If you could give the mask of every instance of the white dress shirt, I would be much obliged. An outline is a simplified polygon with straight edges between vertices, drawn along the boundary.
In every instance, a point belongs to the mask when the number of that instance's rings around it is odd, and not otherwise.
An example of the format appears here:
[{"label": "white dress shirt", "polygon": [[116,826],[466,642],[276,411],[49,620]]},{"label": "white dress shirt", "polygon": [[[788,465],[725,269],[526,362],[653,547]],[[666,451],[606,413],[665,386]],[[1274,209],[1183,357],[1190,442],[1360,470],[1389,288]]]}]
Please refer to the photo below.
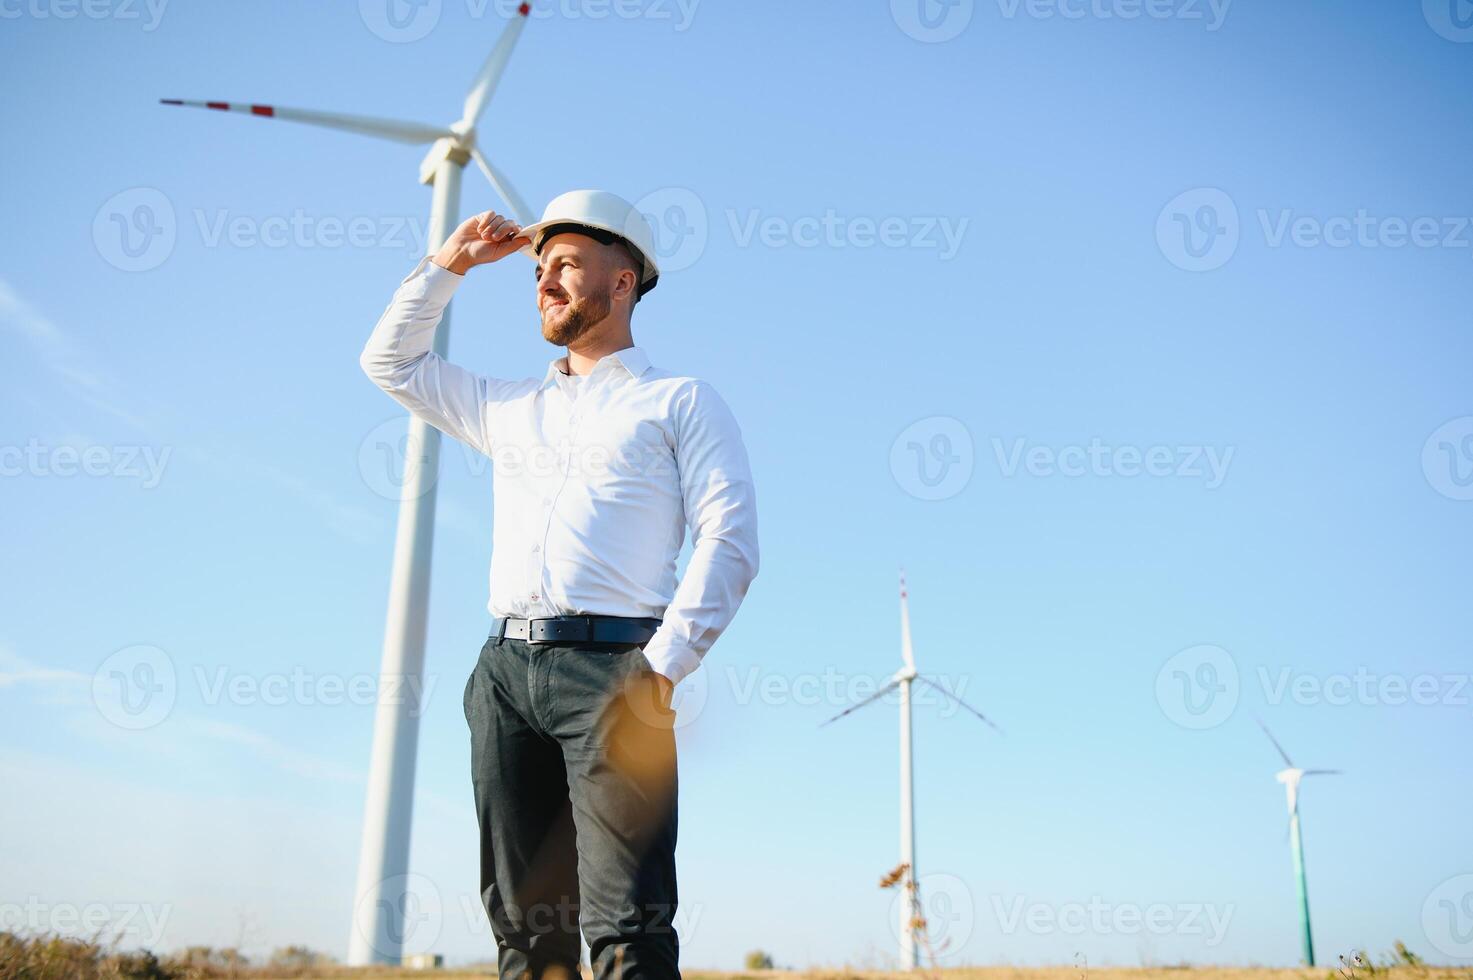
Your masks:
[{"label": "white dress shirt", "polygon": [[[361,367],[375,383],[415,415],[493,460],[493,547],[488,608],[494,616],[538,617],[577,614],[664,618],[643,652],[657,671],[676,683],[693,670],[733,617],[759,566],[754,486],[740,430],[729,408],[708,383],[655,368],[640,347],[630,347],[603,357],[583,379],[568,375],[566,357],[552,361],[543,379],[506,380],[484,377],[442,359],[431,350],[433,332],[462,277],[424,258],[402,282],[361,353]],[[676,563],[689,525],[693,554],[677,587]]]}]

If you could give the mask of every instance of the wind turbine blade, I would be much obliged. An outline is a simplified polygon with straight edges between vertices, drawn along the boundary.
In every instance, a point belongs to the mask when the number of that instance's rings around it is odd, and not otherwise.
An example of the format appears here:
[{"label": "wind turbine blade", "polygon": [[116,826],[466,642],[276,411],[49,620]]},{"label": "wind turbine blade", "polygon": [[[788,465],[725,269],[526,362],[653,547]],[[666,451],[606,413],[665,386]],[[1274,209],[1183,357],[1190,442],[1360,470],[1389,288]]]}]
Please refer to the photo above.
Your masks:
[{"label": "wind turbine blade", "polygon": [[998,726],[979,711],[961,699],[941,685],[923,676],[918,676],[917,680],[933,688],[952,701],[972,713],[1000,734],[1005,734]]},{"label": "wind turbine blade", "polygon": [[520,225],[530,225],[535,219],[524,201],[503,174],[491,165],[478,148],[472,148],[471,153],[474,160],[498,194],[509,207]]},{"label": "wind turbine blade", "polygon": [[523,2],[518,9],[518,15],[508,24],[480,70],[466,98],[463,115],[463,123],[474,127],[484,111],[509,60],[513,49],[526,23],[531,4]]},{"label": "wind turbine blade", "polygon": [[902,651],[903,660],[908,668],[913,671],[915,666],[911,636],[908,606],[908,593],[903,568],[900,574],[900,605],[901,609]]},{"label": "wind turbine blade", "polygon": [[1336,775],[1343,774],[1343,771],[1339,770],[1308,769],[1303,771],[1303,775]]},{"label": "wind turbine blade", "polygon": [[1294,768],[1294,764],[1280,744],[1261,720],[1257,720],[1258,725],[1273,744],[1287,767]]},{"label": "wind turbine blade", "polygon": [[171,99],[160,99],[161,104],[167,105],[203,108],[292,121],[328,128],[348,131],[410,144],[429,144],[441,138],[455,136],[448,128],[398,120],[257,104]]},{"label": "wind turbine blade", "polygon": [[836,715],[823,722],[819,727],[825,726],[879,699],[899,685],[900,681],[892,681],[869,697],[853,705]]}]

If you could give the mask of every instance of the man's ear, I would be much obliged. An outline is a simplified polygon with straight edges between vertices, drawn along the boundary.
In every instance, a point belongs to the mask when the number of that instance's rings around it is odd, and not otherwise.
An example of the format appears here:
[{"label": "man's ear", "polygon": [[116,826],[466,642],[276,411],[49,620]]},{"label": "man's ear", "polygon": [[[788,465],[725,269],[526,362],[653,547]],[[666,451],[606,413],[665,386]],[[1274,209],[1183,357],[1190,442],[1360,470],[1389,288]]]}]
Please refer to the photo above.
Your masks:
[{"label": "man's ear", "polygon": [[615,291],[616,295],[628,298],[633,303],[638,297],[638,286],[639,274],[627,267],[620,269],[616,280]]}]

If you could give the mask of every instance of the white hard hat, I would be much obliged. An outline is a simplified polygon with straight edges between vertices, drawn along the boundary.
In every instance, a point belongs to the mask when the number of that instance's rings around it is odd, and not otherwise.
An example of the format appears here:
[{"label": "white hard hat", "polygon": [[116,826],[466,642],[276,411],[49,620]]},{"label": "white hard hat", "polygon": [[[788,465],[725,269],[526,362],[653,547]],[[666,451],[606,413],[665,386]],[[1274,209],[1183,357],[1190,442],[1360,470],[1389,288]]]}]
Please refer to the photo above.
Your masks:
[{"label": "white hard hat", "polygon": [[611,236],[622,239],[643,263],[639,292],[641,296],[655,287],[659,276],[652,228],[644,215],[628,202],[613,193],[597,190],[576,190],[561,194],[548,204],[540,220],[521,229],[520,235],[530,238],[531,244],[522,251],[535,258],[549,232],[559,233],[590,228],[603,233],[590,236],[600,240]]}]

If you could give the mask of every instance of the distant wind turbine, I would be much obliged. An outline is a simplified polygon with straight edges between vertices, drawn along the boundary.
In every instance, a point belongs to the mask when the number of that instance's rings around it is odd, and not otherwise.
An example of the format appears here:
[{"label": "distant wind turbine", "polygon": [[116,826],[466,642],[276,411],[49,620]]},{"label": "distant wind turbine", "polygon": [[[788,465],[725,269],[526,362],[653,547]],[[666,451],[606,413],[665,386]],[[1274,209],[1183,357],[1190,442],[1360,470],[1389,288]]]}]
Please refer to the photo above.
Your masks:
[{"label": "distant wind turbine", "polygon": [[[376,714],[348,964],[399,963],[416,896],[409,893],[407,876],[432,549],[440,432],[421,420],[409,418],[405,476],[401,492],[381,666],[381,693],[387,678],[397,696],[379,698]],[[530,12],[530,4],[522,3],[488,56],[469,89],[460,119],[447,126],[258,104],[162,99],[164,105],[195,107],[298,122],[410,144],[432,144],[420,167],[419,181],[433,186],[427,252],[435,254],[458,225],[462,169],[473,159],[521,225],[531,223],[533,215],[506,178],[478,149],[475,130],[498,84]],[[449,308],[445,309],[432,345],[435,353],[444,358],[448,351]]]},{"label": "distant wind turbine", "polygon": [[915,872],[915,850],[912,753],[911,688],[915,680],[934,689],[951,701],[975,715],[994,730],[1002,732],[991,720],[938,683],[920,675],[916,671],[911,636],[906,583],[903,570],[900,579],[901,647],[903,666],[881,690],[822,723],[827,725],[881,698],[898,687],[900,691],[900,834],[901,864],[905,868],[899,916],[899,959],[901,969],[916,969],[919,965],[918,924],[921,918],[918,879]]},{"label": "distant wind turbine", "polygon": [[1313,775],[1330,775],[1341,774],[1341,770],[1303,769],[1296,767],[1288,755],[1263,722],[1259,721],[1259,726],[1272,743],[1287,767],[1276,774],[1276,779],[1285,785],[1289,818],[1289,833],[1300,908],[1302,948],[1302,955],[1305,965],[1313,967],[1315,963],[1299,813],[1299,786],[1303,777]]}]

